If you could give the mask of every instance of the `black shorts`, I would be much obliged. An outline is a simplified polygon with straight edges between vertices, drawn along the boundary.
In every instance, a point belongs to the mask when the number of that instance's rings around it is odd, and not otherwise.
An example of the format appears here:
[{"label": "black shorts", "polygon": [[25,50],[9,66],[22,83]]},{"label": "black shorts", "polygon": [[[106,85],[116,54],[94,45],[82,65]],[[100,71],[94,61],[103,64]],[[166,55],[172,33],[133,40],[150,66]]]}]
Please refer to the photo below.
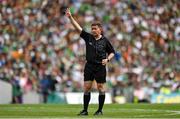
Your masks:
[{"label": "black shorts", "polygon": [[105,83],[106,81],[106,66],[101,64],[98,64],[86,63],[84,70],[84,81],[93,81],[95,79],[97,83]]}]

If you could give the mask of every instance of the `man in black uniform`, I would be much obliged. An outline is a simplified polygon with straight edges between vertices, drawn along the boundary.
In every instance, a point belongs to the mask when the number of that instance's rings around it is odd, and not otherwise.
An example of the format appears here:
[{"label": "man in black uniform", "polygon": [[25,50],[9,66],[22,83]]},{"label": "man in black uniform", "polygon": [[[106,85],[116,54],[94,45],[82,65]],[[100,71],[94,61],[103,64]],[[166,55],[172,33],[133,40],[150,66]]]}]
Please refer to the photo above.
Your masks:
[{"label": "man in black uniform", "polygon": [[102,35],[102,28],[101,24],[97,22],[92,24],[91,26],[91,30],[92,34],[88,33],[82,29],[80,25],[76,22],[72,16],[70,11],[69,8],[66,11],[66,15],[70,20],[72,24],[75,28],[80,33],[80,37],[83,38],[86,44],[86,58],[87,62],[85,66],[84,73],[84,96],[83,100],[84,108],[78,115],[88,115],[88,107],[90,99],[90,91],[92,87],[92,83],[94,79],[96,80],[97,84],[97,88],[99,92],[99,106],[98,110],[93,114],[96,115],[102,115],[102,109],[104,104],[105,98],[105,92],[106,72],[106,65],[114,56],[115,51],[114,50],[111,44],[107,39],[107,38]]}]

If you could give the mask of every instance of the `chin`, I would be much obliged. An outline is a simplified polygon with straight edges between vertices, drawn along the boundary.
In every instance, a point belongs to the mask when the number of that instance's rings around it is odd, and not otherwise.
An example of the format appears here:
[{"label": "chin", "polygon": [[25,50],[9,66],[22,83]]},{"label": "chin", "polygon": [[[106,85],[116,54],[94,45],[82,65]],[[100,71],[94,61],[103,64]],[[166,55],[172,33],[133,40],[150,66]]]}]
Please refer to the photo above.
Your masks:
[{"label": "chin", "polygon": [[91,34],[95,37],[97,37],[99,35],[95,34]]}]

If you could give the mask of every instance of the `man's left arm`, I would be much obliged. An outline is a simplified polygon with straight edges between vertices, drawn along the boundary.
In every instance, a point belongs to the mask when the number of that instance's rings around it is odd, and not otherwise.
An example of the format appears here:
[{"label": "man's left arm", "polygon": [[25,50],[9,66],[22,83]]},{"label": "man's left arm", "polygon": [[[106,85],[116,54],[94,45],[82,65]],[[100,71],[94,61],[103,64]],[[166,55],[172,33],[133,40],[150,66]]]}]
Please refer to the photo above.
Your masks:
[{"label": "man's left arm", "polygon": [[109,54],[107,58],[108,63],[114,56],[115,55],[113,51],[112,53]]},{"label": "man's left arm", "polygon": [[111,43],[107,40],[106,50],[108,54],[107,58],[102,60],[102,64],[105,65],[114,57],[115,53],[115,51]]},{"label": "man's left arm", "polygon": [[102,60],[102,64],[105,65],[114,57],[114,53],[110,53],[107,58]]}]

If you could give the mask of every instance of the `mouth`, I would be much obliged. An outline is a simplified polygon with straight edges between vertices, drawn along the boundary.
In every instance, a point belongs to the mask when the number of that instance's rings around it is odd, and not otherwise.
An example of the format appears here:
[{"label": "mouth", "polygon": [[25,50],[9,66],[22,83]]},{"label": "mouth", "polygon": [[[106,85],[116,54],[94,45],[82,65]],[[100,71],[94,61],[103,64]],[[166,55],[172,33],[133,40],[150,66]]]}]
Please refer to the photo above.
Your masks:
[{"label": "mouth", "polygon": [[91,33],[96,36],[97,34],[94,32]]}]

